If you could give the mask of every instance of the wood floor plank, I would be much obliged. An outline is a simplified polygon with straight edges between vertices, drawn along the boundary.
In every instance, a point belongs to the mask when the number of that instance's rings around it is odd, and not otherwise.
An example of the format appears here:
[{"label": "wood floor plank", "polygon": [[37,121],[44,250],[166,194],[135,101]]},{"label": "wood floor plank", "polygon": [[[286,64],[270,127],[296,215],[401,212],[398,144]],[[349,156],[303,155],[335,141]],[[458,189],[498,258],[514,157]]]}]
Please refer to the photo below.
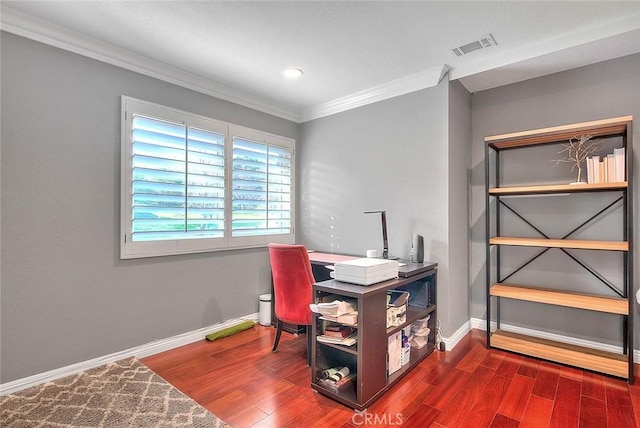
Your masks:
[{"label": "wood floor plank", "polygon": [[407,419],[402,419],[402,428],[422,428],[430,426],[436,419],[440,415],[440,410],[437,409],[425,404],[421,404]]},{"label": "wood floor plank", "polygon": [[637,420],[635,419],[634,412],[632,406],[623,406],[614,406],[608,407],[607,412],[607,427],[626,428],[633,428],[638,427]]},{"label": "wood floor plank", "polygon": [[[229,424],[233,427],[249,427],[253,426],[259,422],[267,417],[268,415],[255,407],[250,407],[244,408],[241,411],[231,415],[225,415],[224,421]],[[215,411],[212,409],[207,409],[213,412]]]},{"label": "wood floor plank", "polygon": [[555,400],[558,383],[560,375],[559,370],[552,366],[548,366],[541,363],[539,371],[532,393],[533,394],[546,399]]},{"label": "wood floor plank", "polygon": [[510,379],[496,373],[482,391],[482,399],[477,401],[469,412],[460,426],[462,428],[472,428],[485,427],[489,425],[495,416],[499,404],[507,390]]},{"label": "wood floor plank", "polygon": [[579,420],[579,412],[581,387],[581,383],[576,380],[561,376],[559,379],[555,402],[550,423],[550,427],[555,428],[562,428],[578,426]]},{"label": "wood floor plank", "polygon": [[479,366],[460,389],[446,405],[437,419],[436,422],[442,425],[450,427],[459,427],[467,415],[468,410],[472,408],[481,397],[481,393],[487,384],[495,374],[495,370],[483,366]]},{"label": "wood floor plank", "polygon": [[632,405],[634,414],[634,417],[638,424],[640,424],[640,395],[631,394]]},{"label": "wood floor plank", "polygon": [[[434,387],[426,381],[426,374],[430,371],[419,366],[415,368],[404,377],[402,382],[396,384],[382,397],[373,404],[370,409],[377,412],[386,410],[391,403],[402,400],[405,395],[409,394],[413,396],[416,395],[420,395],[420,401],[424,400],[428,394]],[[414,389],[421,392],[413,393]],[[424,383],[426,387],[422,385]]]},{"label": "wood floor plank", "polygon": [[[531,428],[594,426],[620,428],[635,427],[640,418],[640,376],[636,385],[629,385],[622,380],[486,347],[485,332],[472,329],[453,350],[432,353],[366,410],[380,423],[367,426],[399,427],[399,423],[388,423],[393,415],[402,419],[402,427],[510,427]],[[365,426],[353,410],[310,389],[310,370],[306,365],[306,337],[284,332],[277,353],[271,352],[275,328],[256,326],[238,334],[211,342],[205,340],[141,359],[147,366],[235,428],[273,427],[358,428]]]},{"label": "wood floor plank", "polygon": [[560,375],[565,377],[579,381],[582,381],[583,377],[583,370],[574,367],[568,366],[561,366],[561,373]]},{"label": "wood floor plank", "polygon": [[607,418],[606,405],[604,401],[591,398],[583,395],[581,398],[580,408],[579,427],[582,428],[600,428],[607,427]]},{"label": "wood floor plank", "polygon": [[546,428],[550,426],[551,417],[554,403],[552,400],[535,395],[531,395],[521,421],[519,428]]},{"label": "wood floor plank", "polygon": [[605,379],[605,390],[607,405],[610,406],[632,406],[631,398],[628,389],[627,384],[622,381],[615,379]]},{"label": "wood floor plank", "polygon": [[488,353],[480,364],[482,366],[490,368],[494,370],[501,364],[507,352],[500,350],[496,349],[492,349],[490,353]]},{"label": "wood floor plank", "polygon": [[496,369],[496,374],[506,377],[510,379],[516,374],[523,359],[523,356],[509,353],[510,354],[506,354],[501,363]]},{"label": "wood floor plank", "polygon": [[491,423],[490,428],[518,428],[520,421],[508,417],[499,413],[495,415],[495,417]]},{"label": "wood floor plank", "polygon": [[[395,415],[398,419],[405,420],[411,417],[414,413],[422,408],[425,397],[433,390],[434,386],[425,382],[417,383],[413,388],[412,391],[406,394],[399,399],[391,401],[385,408],[384,413],[391,416]],[[374,406],[371,407],[371,411],[374,411]]]},{"label": "wood floor plank", "polygon": [[497,411],[500,414],[519,421],[524,413],[527,404],[535,383],[535,379],[518,374],[516,374],[511,381],[505,395],[502,399],[498,408]]},{"label": "wood floor plank", "polygon": [[585,371],[583,375],[582,386],[582,395],[601,401],[605,401],[606,397],[605,390],[605,382],[602,376],[598,374],[586,371]]},{"label": "wood floor plank", "polygon": [[480,363],[484,360],[489,351],[483,344],[478,343],[470,349],[468,353],[464,357],[456,366],[457,369],[469,372],[471,372],[477,368]]},{"label": "wood floor plank", "polygon": [[448,372],[447,376],[429,393],[428,397],[424,400],[424,404],[442,410],[447,403],[449,402],[470,376],[469,372],[464,371],[454,368]]},{"label": "wood floor plank", "polygon": [[351,410],[343,406],[337,407],[329,408],[324,414],[314,421],[313,426],[317,428],[332,428],[342,426],[342,425],[353,421],[354,412]]},{"label": "wood floor plank", "polygon": [[517,373],[518,374],[532,378],[536,379],[539,372],[539,368],[541,364],[541,361],[536,359],[530,358],[524,358],[519,367]]}]

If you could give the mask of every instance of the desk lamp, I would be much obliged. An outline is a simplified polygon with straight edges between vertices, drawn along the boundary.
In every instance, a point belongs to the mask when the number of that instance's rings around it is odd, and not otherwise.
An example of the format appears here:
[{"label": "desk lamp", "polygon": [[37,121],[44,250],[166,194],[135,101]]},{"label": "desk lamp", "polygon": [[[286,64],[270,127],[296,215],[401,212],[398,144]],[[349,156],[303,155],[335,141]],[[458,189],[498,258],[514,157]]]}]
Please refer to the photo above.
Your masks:
[{"label": "desk lamp", "polygon": [[[383,246],[383,251],[382,258],[389,259],[388,242],[387,236],[386,215],[386,210],[378,210],[376,211],[365,211],[364,214],[380,213],[381,215],[382,228]],[[395,259],[392,256],[391,259]]]}]

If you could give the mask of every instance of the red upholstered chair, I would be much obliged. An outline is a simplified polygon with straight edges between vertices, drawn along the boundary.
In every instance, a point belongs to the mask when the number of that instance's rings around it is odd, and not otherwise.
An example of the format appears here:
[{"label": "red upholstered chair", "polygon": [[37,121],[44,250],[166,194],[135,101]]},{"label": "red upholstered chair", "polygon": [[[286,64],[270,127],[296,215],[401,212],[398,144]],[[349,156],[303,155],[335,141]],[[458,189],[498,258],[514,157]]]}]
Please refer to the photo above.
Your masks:
[{"label": "red upholstered chair", "polygon": [[284,323],[306,326],[307,342],[307,359],[310,364],[311,332],[312,315],[309,305],[312,301],[312,285],[315,281],[306,247],[302,245],[286,244],[272,244],[268,244],[273,281],[275,312],[277,324],[276,335],[272,351],[276,352]]}]

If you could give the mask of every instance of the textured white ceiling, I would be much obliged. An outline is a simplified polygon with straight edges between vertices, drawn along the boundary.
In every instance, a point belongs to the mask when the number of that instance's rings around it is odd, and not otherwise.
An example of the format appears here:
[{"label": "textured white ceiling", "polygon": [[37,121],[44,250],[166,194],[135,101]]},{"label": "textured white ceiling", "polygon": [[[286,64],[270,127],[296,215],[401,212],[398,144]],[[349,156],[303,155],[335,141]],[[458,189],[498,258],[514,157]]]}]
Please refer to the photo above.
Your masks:
[{"label": "textured white ceiling", "polygon": [[[323,109],[349,104],[351,99],[383,93],[389,85],[398,87],[408,80],[424,88],[435,84],[444,70],[449,69],[449,79],[460,79],[470,91],[476,91],[640,51],[640,2],[557,1],[543,2],[503,1],[499,2],[417,1],[336,2],[314,1],[278,2],[202,1],[55,1],[51,2],[2,0],[2,29],[82,53],[94,52],[93,57],[116,63],[126,63],[130,68],[160,77],[170,74],[174,82],[210,93],[220,92],[226,98],[299,120],[322,116]],[[450,52],[452,48],[474,41],[488,33],[492,33],[499,45],[458,58]],[[304,69],[304,76],[298,82],[282,79],[281,70],[289,65]]]}]

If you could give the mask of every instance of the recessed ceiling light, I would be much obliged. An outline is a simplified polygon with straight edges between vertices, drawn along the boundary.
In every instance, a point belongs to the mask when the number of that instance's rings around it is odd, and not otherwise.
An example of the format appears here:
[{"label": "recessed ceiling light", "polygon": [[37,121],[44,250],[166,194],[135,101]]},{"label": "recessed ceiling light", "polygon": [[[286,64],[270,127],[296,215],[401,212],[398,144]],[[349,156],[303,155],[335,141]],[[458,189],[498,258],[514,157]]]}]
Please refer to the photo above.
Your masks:
[{"label": "recessed ceiling light", "polygon": [[298,68],[287,68],[283,70],[283,74],[285,78],[290,79],[296,79],[300,78],[303,74],[302,70]]}]

